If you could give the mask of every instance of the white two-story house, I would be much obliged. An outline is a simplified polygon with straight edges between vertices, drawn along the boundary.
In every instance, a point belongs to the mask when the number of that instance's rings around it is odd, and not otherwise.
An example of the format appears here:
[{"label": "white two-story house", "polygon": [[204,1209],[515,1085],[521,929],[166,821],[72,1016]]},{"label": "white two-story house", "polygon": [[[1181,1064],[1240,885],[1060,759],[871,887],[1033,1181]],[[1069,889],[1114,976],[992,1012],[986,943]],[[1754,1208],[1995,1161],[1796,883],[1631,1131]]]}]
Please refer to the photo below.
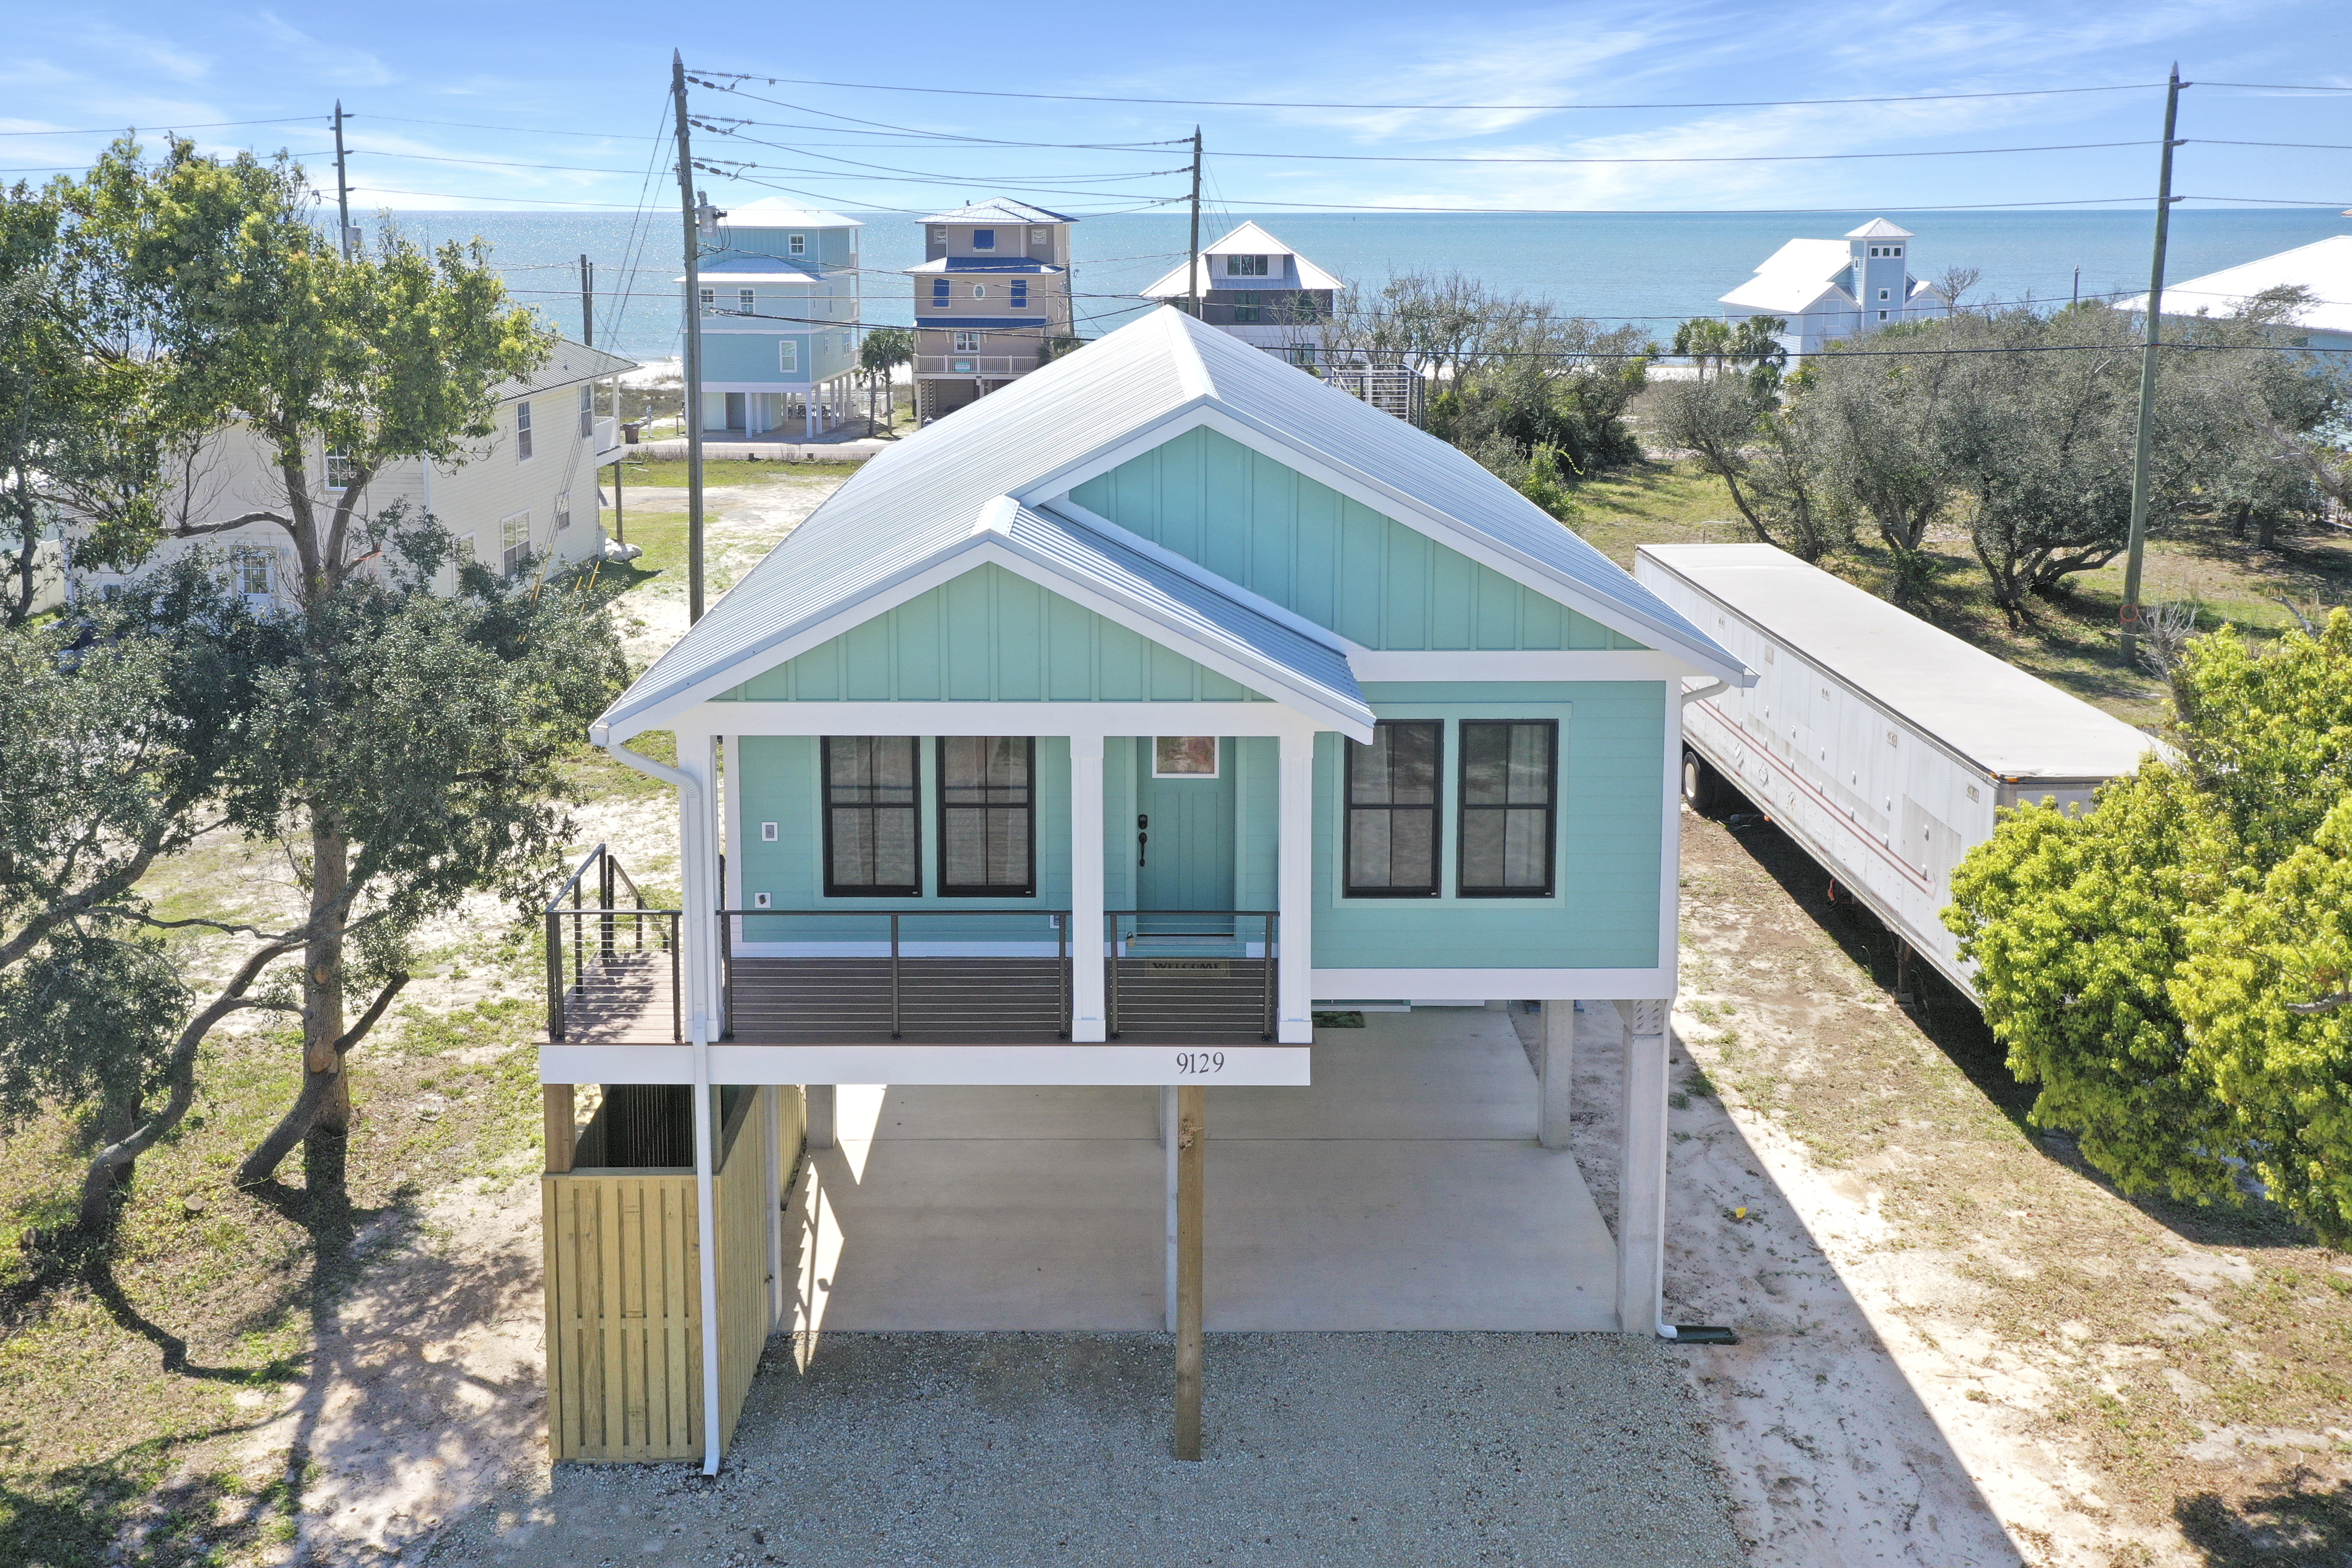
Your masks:
[{"label": "white two-story house", "polygon": [[[600,414],[635,362],[568,340],[561,340],[538,372],[502,386],[496,432],[460,461],[403,460],[387,464],[370,479],[356,511],[371,517],[399,502],[414,512],[430,512],[457,538],[460,552],[510,575],[552,574],[599,556],[604,545],[597,469],[619,458],[623,446],[614,417]],[[257,608],[292,604],[296,552],[285,527],[266,519],[215,531],[202,531],[219,522],[257,512],[284,514],[288,509],[283,479],[262,442],[242,425],[232,425],[202,444],[165,502],[165,516],[187,535],[168,540],[147,565],[200,548],[224,558],[233,583]],[[321,527],[343,498],[350,468],[336,454],[319,449],[305,463]],[[67,524],[65,595],[101,591],[123,579],[121,573],[79,572],[71,566],[72,525]],[[453,589],[457,574],[449,568],[440,585]]]},{"label": "white two-story house", "polygon": [[1852,231],[1842,239],[1791,239],[1759,266],[1751,279],[1719,299],[1731,320],[1769,315],[1788,323],[1778,338],[1793,358],[1816,353],[1831,342],[1862,336],[1897,322],[1948,315],[1951,305],[1940,289],[1909,273],[1912,233],[1880,218]]}]

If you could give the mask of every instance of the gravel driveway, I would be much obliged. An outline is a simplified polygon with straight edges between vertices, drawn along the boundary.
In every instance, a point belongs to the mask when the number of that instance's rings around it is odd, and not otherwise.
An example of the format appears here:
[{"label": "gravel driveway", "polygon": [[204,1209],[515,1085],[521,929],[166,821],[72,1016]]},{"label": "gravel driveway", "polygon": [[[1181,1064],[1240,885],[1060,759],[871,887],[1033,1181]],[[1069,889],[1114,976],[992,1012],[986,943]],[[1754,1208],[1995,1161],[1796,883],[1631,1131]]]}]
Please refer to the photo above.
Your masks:
[{"label": "gravel driveway", "polygon": [[1165,1334],[825,1334],[805,1371],[779,1339],[751,1394],[723,1476],[711,1484],[688,1467],[564,1467],[529,1496],[511,1496],[442,1535],[432,1562],[583,1567],[590,1563],[1007,1565],[1344,1564],[1349,1568],[1482,1563],[1694,1568],[1742,1562],[1704,1424],[1675,1358],[1703,1353],[1609,1334],[1402,1333],[1213,1333],[1206,1339],[1205,1458],[1191,1465],[1168,1458],[1172,1351]]}]

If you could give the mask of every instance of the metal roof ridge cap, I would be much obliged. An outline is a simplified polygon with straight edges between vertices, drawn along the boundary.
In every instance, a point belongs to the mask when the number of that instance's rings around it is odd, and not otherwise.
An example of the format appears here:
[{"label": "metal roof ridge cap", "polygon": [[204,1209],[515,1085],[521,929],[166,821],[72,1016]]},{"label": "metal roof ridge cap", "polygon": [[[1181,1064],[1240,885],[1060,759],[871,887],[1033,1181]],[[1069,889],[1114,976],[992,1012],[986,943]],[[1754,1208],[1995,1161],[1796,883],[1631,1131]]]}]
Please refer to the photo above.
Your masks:
[{"label": "metal roof ridge cap", "polygon": [[1191,334],[1192,318],[1170,306],[1161,306],[1171,318],[1168,329],[1174,338],[1175,351],[1173,357],[1180,382],[1189,399],[1206,399],[1222,403],[1213,377]]},{"label": "metal roof ridge cap", "polygon": [[971,532],[974,537],[989,534],[1009,535],[1022,505],[1010,495],[1000,493],[982,503],[976,512]]}]

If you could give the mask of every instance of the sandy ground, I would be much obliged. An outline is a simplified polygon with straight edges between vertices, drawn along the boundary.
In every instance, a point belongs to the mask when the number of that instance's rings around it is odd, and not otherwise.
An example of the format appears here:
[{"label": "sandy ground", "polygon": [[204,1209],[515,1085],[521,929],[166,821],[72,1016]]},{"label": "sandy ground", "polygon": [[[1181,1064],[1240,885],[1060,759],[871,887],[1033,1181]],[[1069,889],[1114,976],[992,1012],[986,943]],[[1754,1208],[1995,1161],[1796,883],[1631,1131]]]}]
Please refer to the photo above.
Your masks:
[{"label": "sandy ground", "polygon": [[[791,475],[753,486],[711,486],[705,492],[706,579],[713,603],[846,480],[847,470],[841,475]],[[689,625],[687,581],[683,573],[666,574],[627,595],[618,606],[626,651],[634,666],[647,665],[682,637]],[[628,493],[628,516],[683,517],[687,504],[684,489],[645,488]]]}]

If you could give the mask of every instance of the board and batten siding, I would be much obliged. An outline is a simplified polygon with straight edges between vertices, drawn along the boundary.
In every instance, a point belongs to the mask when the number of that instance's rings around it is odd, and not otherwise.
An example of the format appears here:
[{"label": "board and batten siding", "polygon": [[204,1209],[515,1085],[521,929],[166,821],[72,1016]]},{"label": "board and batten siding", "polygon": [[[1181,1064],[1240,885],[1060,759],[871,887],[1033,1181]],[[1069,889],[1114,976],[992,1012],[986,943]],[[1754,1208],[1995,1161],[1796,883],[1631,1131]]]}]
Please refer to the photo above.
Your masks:
[{"label": "board and batten siding", "polygon": [[1383,649],[1635,649],[1643,646],[1221,433],[1198,427],[1073,489],[1076,503],[1366,647]]},{"label": "board and batten siding", "polygon": [[[1365,693],[1380,718],[1445,720],[1440,895],[1431,899],[1354,899],[1342,897],[1344,742],[1337,733],[1320,734],[1317,747],[1314,951],[1317,969],[1447,968],[1649,968],[1665,961],[1658,950],[1667,693],[1664,682],[1366,683]],[[1553,719],[1559,721],[1559,791],[1554,895],[1549,899],[1458,898],[1455,894],[1460,818],[1459,721],[1465,719]]]},{"label": "board and batten siding", "polygon": [[[582,1168],[541,1176],[550,1459],[633,1462],[699,1459],[704,1452],[700,1267],[696,1180],[690,1168]],[[717,1239],[721,1447],[729,1446],[773,1320],[768,1280],[767,1216],[782,1194],[765,1152],[772,1135],[787,1173],[797,1164],[804,1136],[804,1109],[798,1090],[749,1096],[719,1132],[719,1160],[713,1180]]]},{"label": "board and batten siding", "polygon": [[926,592],[723,693],[719,700],[1095,701],[1264,701],[1263,695],[990,562]]}]

